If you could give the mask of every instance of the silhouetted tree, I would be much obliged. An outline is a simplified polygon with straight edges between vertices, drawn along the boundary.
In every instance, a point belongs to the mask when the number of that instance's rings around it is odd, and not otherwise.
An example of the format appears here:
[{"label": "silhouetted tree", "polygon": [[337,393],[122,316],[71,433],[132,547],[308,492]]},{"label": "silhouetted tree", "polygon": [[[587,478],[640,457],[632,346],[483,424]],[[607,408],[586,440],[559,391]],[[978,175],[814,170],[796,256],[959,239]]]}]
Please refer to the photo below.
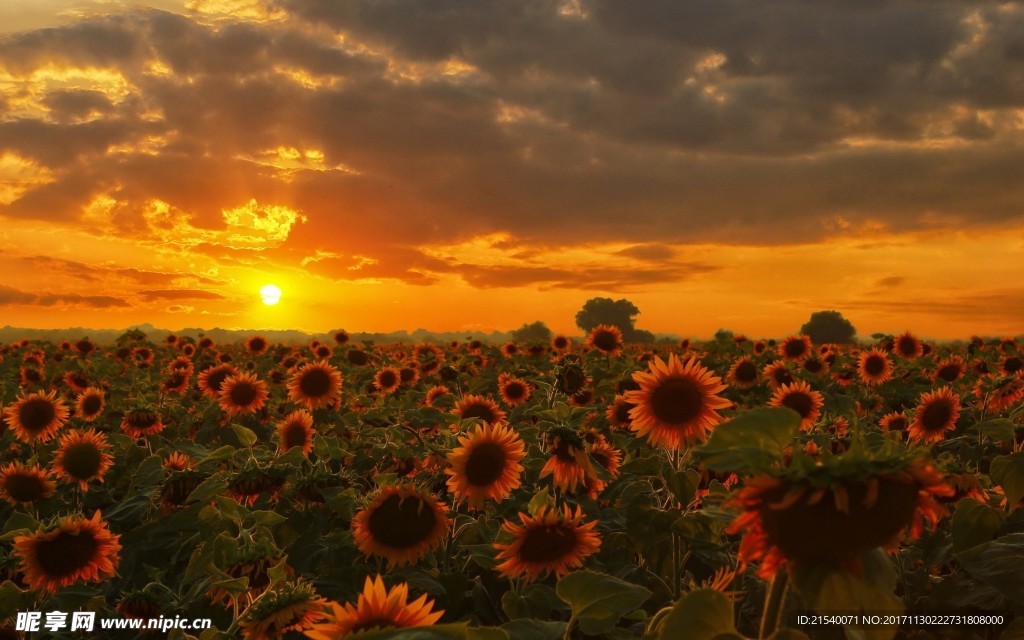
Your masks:
[{"label": "silhouetted tree", "polygon": [[855,327],[837,311],[831,310],[825,310],[812,313],[809,320],[801,327],[800,332],[810,337],[815,344],[831,343],[853,343],[857,332]]},{"label": "silhouetted tree", "polygon": [[622,331],[623,339],[628,342],[637,342],[635,332],[635,318],[640,312],[639,308],[626,299],[614,300],[607,298],[593,298],[585,302],[582,308],[575,316],[577,326],[583,331],[588,333],[595,327],[601,324],[616,326]]},{"label": "silhouetted tree", "polygon": [[542,320],[524,324],[519,328],[510,332],[512,339],[517,342],[534,343],[548,342],[553,338],[553,333]]}]

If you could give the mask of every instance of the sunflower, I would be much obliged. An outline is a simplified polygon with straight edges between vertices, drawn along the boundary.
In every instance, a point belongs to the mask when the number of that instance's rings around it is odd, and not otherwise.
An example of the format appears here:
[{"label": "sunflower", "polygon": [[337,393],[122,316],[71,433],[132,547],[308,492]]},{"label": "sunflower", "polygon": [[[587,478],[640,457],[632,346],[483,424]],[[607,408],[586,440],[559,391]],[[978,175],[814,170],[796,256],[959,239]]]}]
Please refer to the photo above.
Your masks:
[{"label": "sunflower", "polygon": [[298,447],[302,450],[303,454],[308,456],[313,447],[312,439],[316,432],[313,426],[313,417],[308,411],[300,409],[289,413],[284,419],[277,423],[276,429],[279,439],[279,451],[283,453],[294,447]]},{"label": "sunflower", "polygon": [[903,358],[908,360],[916,358],[924,354],[924,346],[918,338],[908,331],[894,339],[893,349],[896,354]]},{"label": "sunflower", "polygon": [[87,491],[90,480],[96,480],[102,483],[104,475],[113,463],[113,457],[109,452],[111,448],[105,435],[94,430],[85,431],[71,430],[59,438],[59,447],[52,464],[55,475],[73,484],[77,483],[81,491]]},{"label": "sunflower", "polygon": [[[617,449],[610,443],[602,437],[592,444],[589,449],[589,455],[613,478],[617,478],[622,461],[622,452]],[[608,484],[596,476],[585,479],[586,488],[589,494],[596,498]]]},{"label": "sunflower", "polygon": [[871,385],[877,385],[892,379],[893,368],[888,356],[885,352],[878,348],[874,348],[869,351],[862,352],[858,357],[858,373],[861,380],[865,383]]},{"label": "sunflower", "polygon": [[165,427],[160,415],[153,411],[145,408],[137,408],[129,411],[125,413],[122,419],[121,428],[124,433],[135,439],[139,439],[150,435],[154,435],[161,432]]},{"label": "sunflower", "polygon": [[234,366],[227,364],[222,364],[207,368],[200,373],[197,382],[199,387],[203,394],[211,398],[218,398],[224,382],[229,377],[237,375],[240,372]]},{"label": "sunflower", "polygon": [[80,372],[73,372],[66,372],[62,379],[71,389],[77,393],[83,392],[87,388],[91,386],[91,384],[87,376]]},{"label": "sunflower", "polygon": [[83,338],[74,343],[75,348],[81,356],[86,357],[96,350],[96,345],[92,341],[87,338]]},{"label": "sunflower", "polygon": [[19,536],[14,539],[14,554],[18,557],[25,582],[32,590],[46,594],[53,594],[63,587],[71,585],[80,580],[87,582],[101,582],[114,576],[119,562],[120,536],[111,534],[97,509],[91,519],[69,516],[61,519],[52,526],[40,529],[31,535]]},{"label": "sunflower", "polygon": [[775,360],[764,367],[763,371],[763,375],[768,382],[771,388],[775,389],[785,384],[791,383],[795,381],[792,371],[784,360]]},{"label": "sunflower", "polygon": [[57,395],[55,389],[47,393],[40,391],[27,395],[21,395],[18,400],[4,410],[8,425],[18,439],[25,443],[46,442],[53,438],[57,432],[67,421],[69,414],[69,409]]},{"label": "sunflower", "polygon": [[560,335],[555,335],[551,341],[551,347],[557,352],[563,352],[569,350],[572,346],[572,340],[566,336]]},{"label": "sunflower", "polygon": [[51,496],[55,489],[55,484],[50,478],[46,471],[36,466],[29,467],[20,462],[12,462],[0,468],[0,496],[13,505],[30,505]]},{"label": "sunflower", "polygon": [[759,381],[759,372],[756,363],[749,357],[744,356],[735,361],[729,369],[726,375],[726,378],[731,386],[744,389],[751,388],[757,385]]},{"label": "sunflower", "polygon": [[279,640],[283,638],[297,637],[300,633],[307,636],[326,616],[326,601],[318,596],[312,586],[304,583],[286,583],[265,591],[239,616],[239,629],[242,640]]},{"label": "sunflower", "polygon": [[785,407],[791,409],[801,416],[801,430],[809,431],[820,415],[821,409],[824,405],[823,396],[818,392],[811,389],[806,381],[800,381],[784,385],[776,389],[768,405],[774,407]]},{"label": "sunflower", "polygon": [[349,334],[345,330],[340,330],[334,333],[333,338],[336,344],[340,345],[344,344],[348,342],[350,338]]},{"label": "sunflower", "polygon": [[348,351],[346,355],[348,361],[355,366],[364,366],[368,364],[370,360],[368,354],[364,350],[357,348],[353,348]]},{"label": "sunflower", "polygon": [[902,412],[892,412],[885,415],[881,418],[879,423],[880,429],[884,432],[892,431],[905,432],[908,428],[910,423],[906,415]]},{"label": "sunflower", "polygon": [[321,361],[306,364],[298,369],[292,376],[287,385],[290,400],[304,405],[311,410],[326,406],[335,401],[340,393],[342,382],[342,377],[339,371],[322,359]]},{"label": "sunflower", "polygon": [[653,445],[674,449],[705,440],[707,431],[723,420],[717,409],[730,406],[731,402],[716,394],[727,388],[720,379],[693,358],[684,364],[674,354],[670,354],[668,363],[655,356],[649,363],[649,372],[635,372],[632,377],[642,386],[640,390],[625,392],[625,399],[636,405],[630,412],[631,422],[630,427]]},{"label": "sunflower", "polygon": [[435,385],[426,392],[424,399],[424,405],[430,407],[434,407],[436,402],[443,397],[450,396],[451,393],[448,387],[441,385]]},{"label": "sunflower", "polygon": [[255,373],[242,373],[237,375],[226,378],[222,385],[219,402],[221,408],[230,415],[255,413],[261,409],[269,396],[269,392],[266,383],[258,379]]},{"label": "sunflower", "polygon": [[184,471],[192,468],[192,462],[189,456],[184,453],[175,451],[169,454],[164,460],[162,466],[169,471]]},{"label": "sunflower", "polygon": [[501,347],[501,351],[502,355],[508,358],[511,358],[518,354],[520,350],[518,345],[514,342],[507,342]]},{"label": "sunflower", "polygon": [[541,471],[539,476],[540,480],[551,475],[554,486],[562,491],[571,493],[576,491],[579,486],[586,484],[589,479],[597,479],[597,473],[590,461],[583,442],[578,433],[568,428],[555,428],[548,432],[550,443],[548,449],[550,456]]},{"label": "sunflower", "polygon": [[523,467],[520,463],[526,456],[525,445],[519,435],[508,426],[486,424],[478,427],[466,435],[459,436],[459,445],[446,456],[451,467],[444,471],[448,475],[447,486],[455,498],[455,504],[465,502],[472,508],[481,509],[488,498],[499,502],[509,497],[512,491],[520,486]]},{"label": "sunflower", "polygon": [[617,326],[601,324],[592,329],[588,336],[586,344],[589,348],[599,350],[607,355],[617,355],[622,352],[623,340],[622,332]]},{"label": "sunflower", "polygon": [[1009,376],[1015,375],[1019,372],[1024,371],[1024,358],[1017,355],[1010,355],[1003,359],[1000,368],[1003,374]]},{"label": "sunflower", "polygon": [[934,373],[934,378],[936,382],[949,383],[953,383],[962,377],[966,371],[966,365],[962,357],[958,355],[954,355],[939,362]]},{"label": "sunflower", "polygon": [[450,527],[446,505],[438,502],[430,495],[407,486],[386,486],[379,491],[366,507],[357,513],[352,522],[352,527],[357,547],[367,556],[373,555],[385,558],[391,566],[400,566],[415,563],[442,543]]},{"label": "sunflower", "polygon": [[269,344],[267,340],[261,336],[257,335],[256,336],[252,336],[246,340],[246,347],[253,356],[265,353],[269,348]]},{"label": "sunflower", "polygon": [[628,428],[631,421],[630,411],[636,406],[626,400],[623,394],[616,394],[612,404],[608,406],[605,414],[608,421],[613,427]]},{"label": "sunflower", "polygon": [[415,367],[415,362],[412,366],[404,366],[399,369],[399,381],[402,386],[415,387],[419,380],[419,372]]},{"label": "sunflower", "polygon": [[42,384],[45,377],[43,372],[38,368],[34,366],[23,366],[19,368],[20,382],[20,386],[24,388]]},{"label": "sunflower", "polygon": [[811,353],[812,349],[812,344],[810,338],[805,335],[787,337],[777,348],[778,354],[785,359],[791,361],[801,361]]},{"label": "sunflower", "polygon": [[526,582],[532,582],[545,575],[553,574],[559,578],[567,574],[571,569],[583,566],[584,559],[598,551],[601,544],[601,537],[595,530],[597,522],[582,523],[583,516],[582,509],[577,506],[575,512],[565,505],[560,512],[546,505],[540,508],[534,517],[524,513],[519,514],[520,524],[505,520],[500,529],[514,538],[510,544],[494,542],[493,546],[498,552],[496,558],[499,562],[495,568],[502,575],[511,579],[523,577]]},{"label": "sunflower", "polygon": [[830,367],[830,364],[824,359],[812,354],[803,360],[800,367],[805,371],[816,376],[827,374]]},{"label": "sunflower", "polygon": [[531,390],[529,384],[525,381],[506,373],[499,374],[498,383],[499,391],[502,398],[508,405],[513,406],[519,405],[525,403],[529,398],[531,394]]},{"label": "sunflower", "polygon": [[1024,398],[1024,373],[1019,372],[1009,376],[986,376],[977,381],[974,390],[975,395],[984,403],[986,410],[998,414],[1011,407]]},{"label": "sunflower", "polygon": [[374,385],[382,394],[386,395],[397,391],[401,383],[399,370],[394,367],[383,367],[374,375]]},{"label": "sunflower", "polygon": [[366,577],[363,592],[359,594],[355,604],[348,603],[341,605],[330,603],[330,611],[325,622],[314,625],[305,635],[312,640],[336,640],[358,634],[364,631],[378,629],[419,627],[433,625],[443,616],[444,610],[433,611],[434,603],[424,594],[414,601],[408,602],[408,583],[401,583],[388,590],[379,575],[373,579]]},{"label": "sunflower", "polygon": [[954,429],[960,413],[960,397],[952,392],[948,386],[922,394],[915,412],[914,420],[908,428],[908,439],[912,442],[932,443],[942,441],[945,431]]},{"label": "sunflower", "polygon": [[105,394],[102,389],[95,387],[89,387],[78,395],[75,406],[76,410],[76,416],[86,422],[93,422],[100,416],[105,406]]},{"label": "sunflower", "polygon": [[926,520],[934,526],[948,512],[935,500],[936,496],[950,495],[953,491],[930,466],[914,463],[900,471],[874,474],[860,480],[836,478],[825,489],[803,480],[788,480],[768,475],[761,475],[747,479],[745,485],[728,504],[741,508],[742,512],[725,531],[731,534],[743,532],[738,554],[742,567],[757,560],[761,563],[757,574],[767,580],[789,563],[812,563],[857,570],[859,554],[871,549],[894,544],[906,530],[912,540],[920,537]]},{"label": "sunflower", "polygon": [[480,395],[467,394],[455,405],[453,412],[459,416],[462,420],[473,418],[481,419],[484,423],[492,425],[499,424],[504,424],[506,415],[493,400]]}]

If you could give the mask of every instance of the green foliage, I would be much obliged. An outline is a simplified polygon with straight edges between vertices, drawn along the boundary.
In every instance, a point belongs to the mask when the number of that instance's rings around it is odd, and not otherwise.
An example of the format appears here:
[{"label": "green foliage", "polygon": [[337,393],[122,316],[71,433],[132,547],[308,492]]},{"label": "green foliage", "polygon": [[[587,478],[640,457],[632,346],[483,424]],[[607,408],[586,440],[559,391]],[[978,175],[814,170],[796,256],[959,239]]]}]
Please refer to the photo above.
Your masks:
[{"label": "green foliage", "polygon": [[589,635],[596,635],[610,631],[623,616],[641,606],[652,595],[649,590],[605,574],[584,570],[571,573],[560,580],[555,588],[558,596],[570,605],[572,610],[570,625],[575,622],[583,632]]},{"label": "green foliage", "polygon": [[809,319],[800,329],[800,333],[809,336],[814,344],[834,343],[839,344],[854,343],[856,335],[856,330],[850,321],[845,318],[840,312],[832,310],[813,312]]}]

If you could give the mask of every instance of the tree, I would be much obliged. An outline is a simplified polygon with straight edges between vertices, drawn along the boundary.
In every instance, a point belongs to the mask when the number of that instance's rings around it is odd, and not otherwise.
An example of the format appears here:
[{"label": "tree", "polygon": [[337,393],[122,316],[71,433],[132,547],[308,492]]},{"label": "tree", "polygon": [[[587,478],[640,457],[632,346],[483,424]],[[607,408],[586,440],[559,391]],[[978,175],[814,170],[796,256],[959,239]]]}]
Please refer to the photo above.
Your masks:
[{"label": "tree", "polygon": [[809,320],[801,327],[800,332],[810,337],[815,344],[831,343],[853,343],[856,335],[856,330],[850,321],[845,318],[838,311],[826,310],[812,313]]},{"label": "tree", "polygon": [[635,318],[640,312],[639,308],[631,302],[625,299],[613,300],[609,298],[593,298],[585,302],[582,308],[575,316],[576,323],[579,328],[587,333],[597,326],[603,324],[618,327],[622,333],[625,342],[642,342],[654,337],[647,332],[639,333],[635,328]]},{"label": "tree", "polygon": [[510,332],[513,341],[523,343],[546,343],[552,341],[553,333],[543,321],[534,321],[536,322],[523,324],[521,327]]}]

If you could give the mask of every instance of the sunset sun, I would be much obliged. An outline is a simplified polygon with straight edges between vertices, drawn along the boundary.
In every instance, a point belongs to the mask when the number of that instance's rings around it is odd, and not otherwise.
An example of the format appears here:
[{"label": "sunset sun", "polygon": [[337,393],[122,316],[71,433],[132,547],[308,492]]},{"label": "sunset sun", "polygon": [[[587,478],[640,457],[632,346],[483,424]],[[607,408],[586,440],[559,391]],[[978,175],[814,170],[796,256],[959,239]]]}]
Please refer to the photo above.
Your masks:
[{"label": "sunset sun", "polygon": [[282,294],[281,289],[277,286],[273,284],[267,284],[260,289],[260,294],[263,304],[270,306],[275,305],[280,301]]}]

